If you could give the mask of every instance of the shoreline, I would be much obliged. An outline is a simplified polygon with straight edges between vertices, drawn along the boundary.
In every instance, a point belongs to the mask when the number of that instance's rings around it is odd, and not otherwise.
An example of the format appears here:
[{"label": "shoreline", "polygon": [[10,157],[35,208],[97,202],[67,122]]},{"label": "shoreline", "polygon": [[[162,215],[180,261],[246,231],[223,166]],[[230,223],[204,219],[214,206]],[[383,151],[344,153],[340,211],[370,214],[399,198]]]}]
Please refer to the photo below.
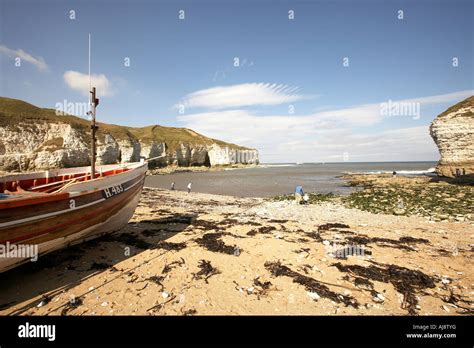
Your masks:
[{"label": "shoreline", "polygon": [[[4,285],[0,291],[0,314],[39,315],[215,315],[223,314],[238,315],[408,315],[472,315],[474,307],[474,270],[470,267],[474,242],[474,224],[467,221],[431,221],[422,216],[406,216],[366,211],[346,206],[336,199],[321,200],[313,204],[297,206],[292,200],[275,201],[259,198],[246,198],[145,188],[139,205],[128,226],[119,232],[42,257],[37,263],[27,264],[0,275],[0,280]],[[351,246],[359,253],[350,253],[344,246]]]},{"label": "shoreline", "polygon": [[259,168],[261,165],[251,164],[232,164],[228,165],[202,166],[190,166],[186,167],[176,166],[165,166],[167,167],[149,169],[146,175],[162,175],[180,173],[193,173],[208,172],[223,171],[239,169],[244,169]]}]

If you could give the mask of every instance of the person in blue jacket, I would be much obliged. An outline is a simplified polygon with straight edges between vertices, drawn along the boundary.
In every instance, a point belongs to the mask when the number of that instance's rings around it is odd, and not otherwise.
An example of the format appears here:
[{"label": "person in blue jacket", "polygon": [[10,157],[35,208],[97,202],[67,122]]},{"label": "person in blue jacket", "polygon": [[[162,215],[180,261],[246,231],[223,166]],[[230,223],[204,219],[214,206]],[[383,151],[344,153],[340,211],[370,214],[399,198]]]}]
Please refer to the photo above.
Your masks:
[{"label": "person in blue jacket", "polygon": [[295,200],[296,204],[301,204],[302,200],[303,200],[304,192],[302,186],[298,185],[300,186],[296,186],[295,191]]}]

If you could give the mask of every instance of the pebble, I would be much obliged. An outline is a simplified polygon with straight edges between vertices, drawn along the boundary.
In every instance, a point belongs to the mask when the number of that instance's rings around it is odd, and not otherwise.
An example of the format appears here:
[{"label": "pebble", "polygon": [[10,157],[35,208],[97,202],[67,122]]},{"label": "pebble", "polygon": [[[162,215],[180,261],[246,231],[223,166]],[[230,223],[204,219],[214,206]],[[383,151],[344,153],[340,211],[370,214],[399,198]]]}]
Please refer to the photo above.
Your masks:
[{"label": "pebble", "polygon": [[328,240],[324,240],[323,243],[325,245],[330,245],[330,242]]},{"label": "pebble", "polygon": [[442,282],[444,284],[449,284],[450,282],[450,280],[448,279],[444,279],[446,278],[442,279],[441,283]]},{"label": "pebble", "polygon": [[320,297],[317,293],[313,292],[307,292],[307,294],[312,300],[316,300],[316,301],[320,299]]},{"label": "pebble", "polygon": [[385,299],[383,295],[379,293],[377,295],[373,297],[373,301],[379,303],[380,303],[384,302]]},{"label": "pebble", "polygon": [[162,292],[162,297],[166,299],[167,298],[169,297],[169,294],[166,292]]},{"label": "pebble", "polygon": [[104,302],[100,305],[103,307],[107,306],[109,304],[106,302]]},{"label": "pebble", "polygon": [[443,305],[442,307],[446,312],[450,312],[449,308],[447,306]]}]

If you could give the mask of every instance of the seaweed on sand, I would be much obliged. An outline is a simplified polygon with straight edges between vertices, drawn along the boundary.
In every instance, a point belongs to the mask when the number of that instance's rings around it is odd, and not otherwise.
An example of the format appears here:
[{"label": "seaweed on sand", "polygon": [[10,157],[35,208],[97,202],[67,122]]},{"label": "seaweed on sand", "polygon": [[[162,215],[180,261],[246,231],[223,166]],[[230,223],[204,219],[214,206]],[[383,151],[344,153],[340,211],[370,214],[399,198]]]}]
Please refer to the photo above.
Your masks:
[{"label": "seaweed on sand", "polygon": [[327,298],[337,303],[343,303],[347,306],[351,306],[357,309],[359,305],[356,299],[352,296],[339,294],[331,290],[325,285],[310,277],[301,274],[292,270],[286,266],[282,265],[279,261],[277,262],[266,262],[264,265],[267,270],[269,270],[272,275],[276,277],[282,276],[286,276],[292,278],[295,283],[299,284],[304,286],[307,291],[311,292],[315,292],[321,297]]},{"label": "seaweed on sand", "polygon": [[321,243],[323,242],[323,238],[321,237],[320,233],[316,232],[306,232],[305,235],[310,238],[316,241]]},{"label": "seaweed on sand", "polygon": [[220,224],[214,221],[211,221],[199,219],[198,219],[194,221],[192,225],[201,229],[208,230],[221,230],[221,226],[218,225]]},{"label": "seaweed on sand", "polygon": [[179,242],[175,243],[171,242],[161,241],[157,244],[157,247],[165,250],[172,251],[170,250],[179,251],[183,249],[186,248],[186,243],[184,242]]},{"label": "seaweed on sand", "polygon": [[326,231],[332,229],[343,229],[350,228],[348,225],[340,223],[328,223],[318,226],[318,231]]},{"label": "seaweed on sand", "polygon": [[155,220],[143,220],[139,223],[156,224],[160,225],[169,224],[187,224],[187,225],[191,224],[195,216],[191,215],[184,215],[182,216],[172,216],[159,219]]},{"label": "seaweed on sand", "polygon": [[[416,305],[419,304],[415,294],[426,288],[434,288],[436,279],[419,271],[392,264],[388,265],[381,265],[372,261],[373,265],[367,267],[356,265],[343,265],[340,263],[332,264],[340,271],[350,273],[358,283],[368,285],[368,279],[385,283],[391,283],[398,292],[404,296],[402,308],[408,310],[409,314],[416,315]],[[373,289],[373,285],[369,285],[369,289]]]},{"label": "seaweed on sand", "polygon": [[247,235],[251,236],[255,236],[257,234],[271,234],[272,231],[276,230],[276,227],[272,226],[263,226],[259,228],[251,230],[252,231],[247,232]]},{"label": "seaweed on sand", "polygon": [[366,245],[373,243],[381,247],[388,247],[400,249],[408,251],[415,251],[415,249],[409,245],[418,243],[429,244],[429,240],[421,238],[415,238],[406,236],[404,237],[400,237],[398,240],[394,239],[384,238],[378,237],[370,238],[369,236],[360,234],[362,235],[350,236],[345,238],[346,242],[353,244]]},{"label": "seaweed on sand", "polygon": [[269,281],[262,282],[258,279],[260,278],[255,278],[254,281],[254,285],[259,287],[263,289],[264,290],[269,290],[272,285],[273,284]]},{"label": "seaweed on sand", "polygon": [[183,258],[179,259],[181,260],[174,261],[164,266],[163,270],[162,271],[163,274],[169,273],[172,269],[178,266],[181,266],[185,264],[185,262]]},{"label": "seaweed on sand", "polygon": [[162,282],[165,278],[165,276],[153,276],[146,278],[145,281],[151,281],[156,284],[160,286],[161,288],[160,292],[164,290],[164,284],[163,286]]},{"label": "seaweed on sand", "polygon": [[[443,301],[454,305],[457,307],[462,309],[463,310],[457,313],[463,314],[467,314],[470,315],[474,314],[473,303],[473,302],[468,299],[467,299],[461,295],[455,294],[452,288],[449,289],[450,295],[442,298]],[[461,303],[459,302],[464,303],[468,306],[467,307],[460,304]]]},{"label": "seaweed on sand", "polygon": [[409,244],[414,243],[418,243],[429,244],[430,242],[429,240],[422,238],[416,238],[408,236],[404,236],[406,237],[401,237],[399,238],[399,242]]},{"label": "seaweed on sand", "polygon": [[221,273],[217,268],[213,267],[210,261],[204,260],[200,260],[198,265],[200,269],[200,271],[194,274],[194,279],[204,279],[206,283],[207,285],[208,283],[208,279],[212,276]]},{"label": "seaweed on sand", "polygon": [[200,238],[196,239],[196,243],[202,247],[203,247],[210,251],[215,252],[231,255],[239,256],[241,249],[235,245],[234,246],[226,245],[220,238],[226,233],[208,233],[204,235]]}]

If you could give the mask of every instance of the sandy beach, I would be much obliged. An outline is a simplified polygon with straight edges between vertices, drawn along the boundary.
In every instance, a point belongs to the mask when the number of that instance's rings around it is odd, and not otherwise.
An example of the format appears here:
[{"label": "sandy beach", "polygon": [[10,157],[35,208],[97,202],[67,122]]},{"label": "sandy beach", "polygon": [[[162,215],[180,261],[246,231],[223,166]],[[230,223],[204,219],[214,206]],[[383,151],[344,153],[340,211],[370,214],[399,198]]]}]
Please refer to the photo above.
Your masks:
[{"label": "sandy beach", "polygon": [[119,232],[42,257],[35,263],[30,263],[1,275],[0,315],[211,315],[215,314],[318,315],[472,315],[474,297],[472,259],[474,228],[471,220],[435,221],[425,216],[406,216],[371,212],[348,207],[336,199],[298,206],[291,200],[275,200],[256,198],[244,198],[146,188],[134,216],[126,228]]}]

